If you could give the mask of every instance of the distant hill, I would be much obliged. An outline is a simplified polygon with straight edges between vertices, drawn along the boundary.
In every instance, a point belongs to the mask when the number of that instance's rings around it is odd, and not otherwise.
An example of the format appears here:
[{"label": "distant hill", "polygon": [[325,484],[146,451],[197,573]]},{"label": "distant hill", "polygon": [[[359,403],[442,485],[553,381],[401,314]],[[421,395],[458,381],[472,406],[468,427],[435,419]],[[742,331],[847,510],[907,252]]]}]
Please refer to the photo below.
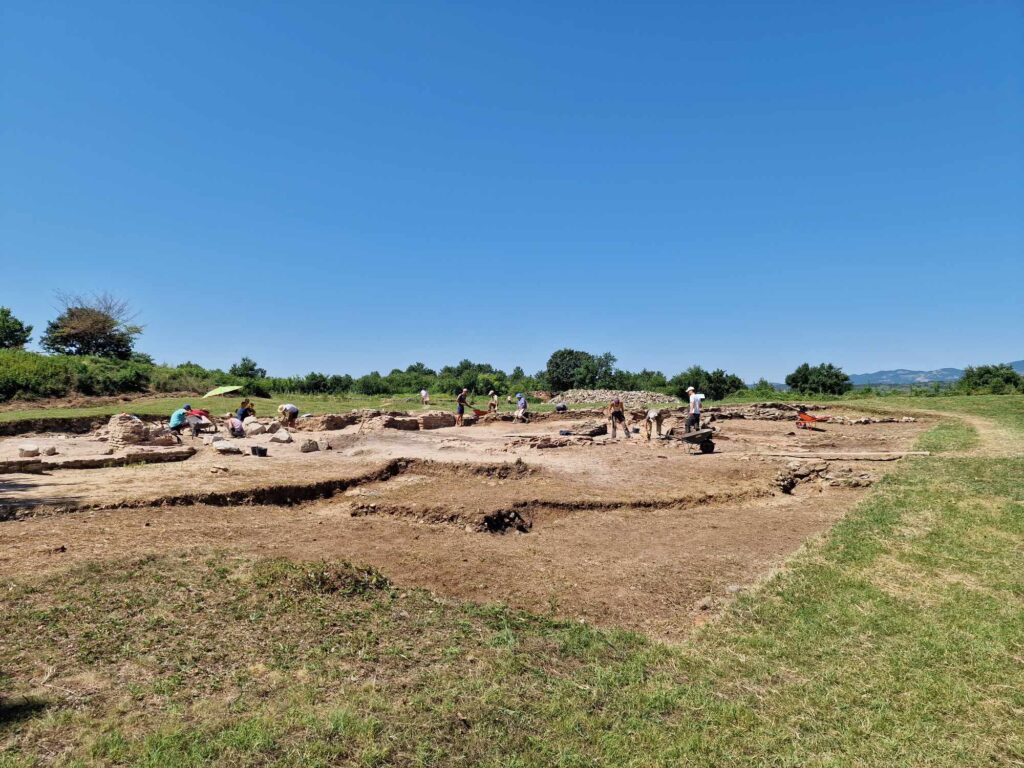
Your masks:
[{"label": "distant hill", "polygon": [[[904,386],[912,384],[924,384],[936,382],[949,383],[957,381],[963,374],[963,369],[955,368],[942,368],[928,371],[901,369],[877,371],[876,372],[850,375],[851,382],[856,386],[879,385]],[[1024,359],[1009,363],[1019,373],[1024,374]]]}]

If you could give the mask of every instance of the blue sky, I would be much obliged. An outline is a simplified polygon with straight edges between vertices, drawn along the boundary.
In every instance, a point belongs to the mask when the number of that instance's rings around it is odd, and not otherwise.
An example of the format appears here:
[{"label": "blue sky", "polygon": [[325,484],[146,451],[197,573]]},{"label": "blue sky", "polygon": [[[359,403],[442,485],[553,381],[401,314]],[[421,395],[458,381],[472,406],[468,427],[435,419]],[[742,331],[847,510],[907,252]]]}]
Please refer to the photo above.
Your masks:
[{"label": "blue sky", "polygon": [[777,381],[800,362],[833,361],[851,373],[893,367],[923,368],[1024,358],[1024,7],[1019,2],[793,3],[60,3],[7,1],[0,11],[0,302],[41,330],[54,314],[54,291],[112,291],[132,300],[147,328],[138,346],[163,361],[225,366],[247,354],[276,374],[385,371],[420,360],[435,367],[464,358],[536,371],[559,346],[614,352],[623,368],[658,367],[670,375],[694,363]]}]

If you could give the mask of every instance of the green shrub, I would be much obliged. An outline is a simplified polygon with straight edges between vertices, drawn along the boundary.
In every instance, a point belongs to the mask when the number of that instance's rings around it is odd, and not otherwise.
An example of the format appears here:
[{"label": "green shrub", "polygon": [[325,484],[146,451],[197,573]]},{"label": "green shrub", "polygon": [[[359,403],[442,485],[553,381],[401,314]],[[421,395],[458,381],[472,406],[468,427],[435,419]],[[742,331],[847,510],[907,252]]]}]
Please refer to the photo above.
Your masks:
[{"label": "green shrub", "polygon": [[79,374],[83,366],[82,362],[61,356],[46,356],[35,353],[12,349],[2,349],[0,353],[0,400],[58,397],[64,396],[75,390]]}]

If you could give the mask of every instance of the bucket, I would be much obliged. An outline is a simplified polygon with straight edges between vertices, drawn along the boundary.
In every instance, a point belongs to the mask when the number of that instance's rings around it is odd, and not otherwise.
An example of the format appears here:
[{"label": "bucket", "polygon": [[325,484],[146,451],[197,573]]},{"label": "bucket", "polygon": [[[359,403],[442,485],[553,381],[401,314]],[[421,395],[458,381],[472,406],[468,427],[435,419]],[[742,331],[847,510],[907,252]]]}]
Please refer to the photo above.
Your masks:
[{"label": "bucket", "polygon": [[251,455],[259,457],[266,457],[268,454],[268,448],[261,446],[251,446]]}]

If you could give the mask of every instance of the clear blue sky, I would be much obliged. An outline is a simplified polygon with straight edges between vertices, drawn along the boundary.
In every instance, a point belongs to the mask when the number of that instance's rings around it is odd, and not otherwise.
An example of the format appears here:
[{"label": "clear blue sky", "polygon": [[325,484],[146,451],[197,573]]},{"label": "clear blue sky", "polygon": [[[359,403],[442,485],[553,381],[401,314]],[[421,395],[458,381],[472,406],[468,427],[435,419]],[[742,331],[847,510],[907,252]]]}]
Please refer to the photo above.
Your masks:
[{"label": "clear blue sky", "polygon": [[54,314],[53,291],[111,291],[133,300],[147,329],[138,346],[163,361],[225,366],[247,354],[275,373],[387,371],[420,360],[435,367],[464,358],[537,371],[558,346],[614,352],[623,368],[660,368],[670,375],[694,363],[777,380],[802,361],[833,361],[852,373],[891,367],[923,368],[1024,358],[1024,4],[1019,2],[579,3],[52,2],[7,0],[0,11],[0,302],[41,330]]}]

